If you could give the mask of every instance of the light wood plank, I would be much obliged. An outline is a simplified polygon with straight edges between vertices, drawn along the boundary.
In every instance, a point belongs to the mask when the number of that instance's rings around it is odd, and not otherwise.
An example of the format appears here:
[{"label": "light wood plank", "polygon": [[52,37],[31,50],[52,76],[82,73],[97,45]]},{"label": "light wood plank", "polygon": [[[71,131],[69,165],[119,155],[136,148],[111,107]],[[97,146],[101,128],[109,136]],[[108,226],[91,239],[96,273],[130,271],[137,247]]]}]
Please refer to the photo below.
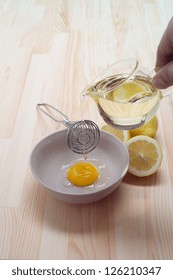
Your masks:
[{"label": "light wood plank", "polygon": [[[103,69],[114,62],[127,57],[135,57],[139,60],[141,65],[150,71],[154,66],[157,46],[164,30],[172,15],[173,7],[173,2],[168,0],[66,0],[10,0],[6,1],[0,0],[0,106],[0,159],[1,163],[0,174],[0,259],[11,259],[153,259],[173,259],[173,223],[172,219],[173,207],[173,161],[172,157],[173,151],[173,131],[172,127],[173,115],[172,96],[163,99],[158,113],[159,123],[159,129],[156,137],[162,146],[164,156],[161,168],[158,173],[144,179],[127,174],[120,186],[112,195],[99,202],[85,205],[71,205],[58,201],[45,192],[34,179],[29,168],[29,158],[32,149],[37,142],[49,134],[64,128],[62,124],[57,124],[36,111],[36,104],[40,102],[47,102],[59,108],[72,120],[77,120],[81,118],[81,92],[93,79]],[[94,103],[88,98],[83,109],[83,116],[95,120],[99,125],[103,120],[98,112]]]}]

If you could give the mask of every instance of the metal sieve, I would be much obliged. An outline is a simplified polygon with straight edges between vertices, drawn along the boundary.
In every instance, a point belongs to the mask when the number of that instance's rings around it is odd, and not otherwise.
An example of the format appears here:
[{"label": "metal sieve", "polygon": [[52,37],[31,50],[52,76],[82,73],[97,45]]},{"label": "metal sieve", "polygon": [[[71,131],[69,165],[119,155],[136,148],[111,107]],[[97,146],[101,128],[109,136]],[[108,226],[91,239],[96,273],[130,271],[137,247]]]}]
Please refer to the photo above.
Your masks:
[{"label": "metal sieve", "polygon": [[[37,104],[37,108],[38,108],[44,113],[52,119],[57,122],[64,124],[67,128],[67,143],[70,149],[74,152],[80,154],[86,154],[90,152],[94,149],[95,149],[99,141],[100,137],[100,132],[99,128],[96,123],[90,120],[72,121],[70,121],[66,115],[53,106],[46,103],[40,103],[42,104]],[[53,115],[52,116],[49,109],[53,110],[59,113],[64,118],[61,120],[56,119]],[[41,107],[44,107],[48,110],[46,111]]]}]

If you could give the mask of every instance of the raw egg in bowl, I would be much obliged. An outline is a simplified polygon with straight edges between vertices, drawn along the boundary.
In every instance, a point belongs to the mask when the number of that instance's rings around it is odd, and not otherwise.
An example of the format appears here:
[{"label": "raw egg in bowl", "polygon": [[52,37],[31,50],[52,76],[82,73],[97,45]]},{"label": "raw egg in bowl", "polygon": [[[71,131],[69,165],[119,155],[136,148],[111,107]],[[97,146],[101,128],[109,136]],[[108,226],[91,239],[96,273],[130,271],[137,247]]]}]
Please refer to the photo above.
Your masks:
[{"label": "raw egg in bowl", "polygon": [[104,131],[100,131],[100,138],[98,146],[86,156],[80,155],[75,153],[70,150],[65,140],[66,138],[67,130],[62,130],[48,136],[37,143],[32,152],[30,158],[30,165],[32,173],[38,182],[47,190],[56,197],[64,202],[81,204],[95,202],[105,197],[114,191],[118,186],[120,184],[128,169],[129,161],[129,155],[126,147],[124,143],[114,136]]}]

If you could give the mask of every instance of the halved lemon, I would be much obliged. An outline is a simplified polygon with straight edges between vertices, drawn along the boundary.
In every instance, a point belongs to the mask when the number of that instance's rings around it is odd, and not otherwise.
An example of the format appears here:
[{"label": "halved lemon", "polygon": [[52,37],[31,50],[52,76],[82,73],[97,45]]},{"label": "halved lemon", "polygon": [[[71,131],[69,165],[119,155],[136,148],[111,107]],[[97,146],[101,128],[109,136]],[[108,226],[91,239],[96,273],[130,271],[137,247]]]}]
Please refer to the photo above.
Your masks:
[{"label": "halved lemon", "polygon": [[162,150],[160,145],[157,140],[147,136],[139,135],[141,136],[136,136],[128,140],[126,144],[129,152],[130,161],[129,164],[129,173],[130,173],[139,177],[143,177],[151,175],[155,173],[159,168],[161,164],[163,156]]},{"label": "halved lemon", "polygon": [[103,130],[115,136],[121,140],[122,142],[126,143],[129,138],[130,140],[130,134],[128,130],[120,130],[116,129],[113,127],[107,124],[105,124],[101,126],[101,130]]}]

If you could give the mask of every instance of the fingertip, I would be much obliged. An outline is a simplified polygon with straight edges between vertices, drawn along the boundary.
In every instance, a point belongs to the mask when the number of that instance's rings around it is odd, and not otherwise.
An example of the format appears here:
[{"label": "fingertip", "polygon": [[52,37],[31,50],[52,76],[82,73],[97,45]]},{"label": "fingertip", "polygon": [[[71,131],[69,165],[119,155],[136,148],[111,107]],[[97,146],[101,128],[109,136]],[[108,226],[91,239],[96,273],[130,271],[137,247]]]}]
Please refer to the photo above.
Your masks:
[{"label": "fingertip", "polygon": [[155,78],[154,76],[152,81],[154,86],[159,89],[163,89],[167,88],[167,84],[165,83],[161,77],[158,77],[156,74]]},{"label": "fingertip", "polygon": [[161,66],[155,66],[154,71],[155,69],[156,74],[161,68]]},{"label": "fingertip", "polygon": [[171,62],[161,68],[156,74],[153,78],[153,84],[159,89],[165,89],[173,85],[173,61],[171,61]]}]

